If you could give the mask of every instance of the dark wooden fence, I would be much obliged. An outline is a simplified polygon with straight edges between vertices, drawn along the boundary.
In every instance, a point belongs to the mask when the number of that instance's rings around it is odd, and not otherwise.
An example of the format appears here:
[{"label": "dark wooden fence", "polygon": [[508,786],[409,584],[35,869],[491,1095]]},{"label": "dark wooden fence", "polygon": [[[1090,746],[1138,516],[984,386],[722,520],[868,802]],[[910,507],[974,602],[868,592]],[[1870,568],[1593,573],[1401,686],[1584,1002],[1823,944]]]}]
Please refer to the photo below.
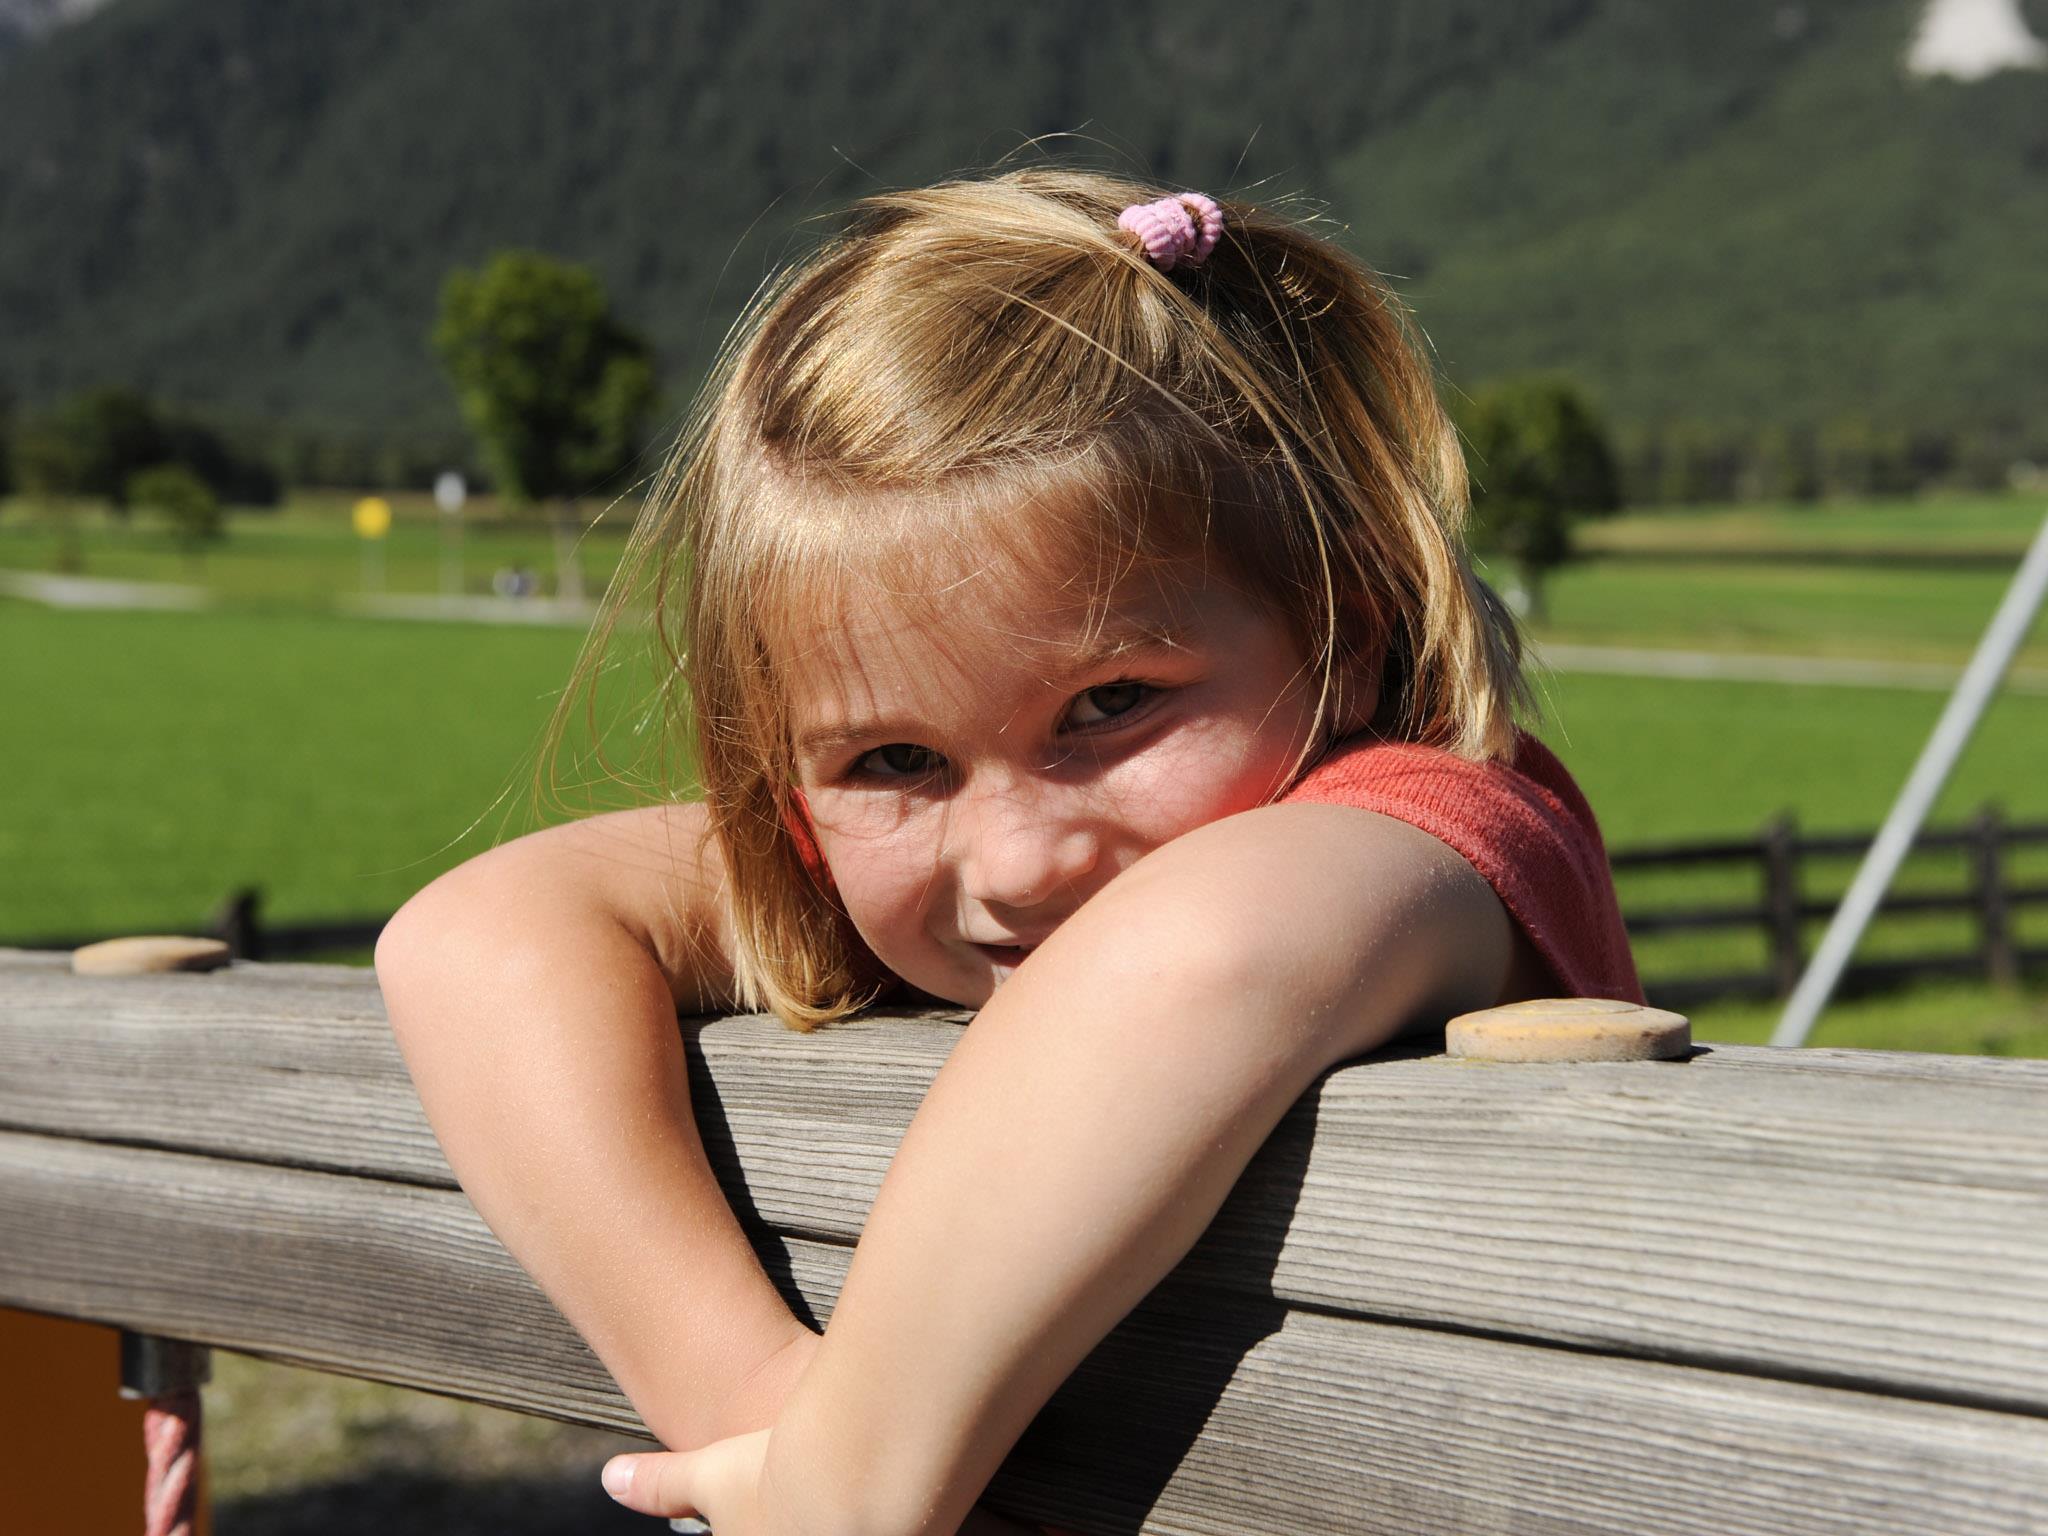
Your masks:
[{"label": "dark wooden fence", "polygon": [[[1756,871],[1758,897],[1752,902],[1651,908],[1629,905],[1625,917],[1633,939],[1664,933],[1745,930],[1762,933],[1768,959],[1760,969],[1669,976],[1647,971],[1646,983],[1654,1001],[1677,1008],[1706,999],[1733,996],[1782,997],[1790,994],[1805,964],[1807,928],[1832,916],[1837,899],[1810,896],[1812,864],[1832,864],[1841,872],[1828,889],[1845,886],[1850,868],[1868,852],[1875,833],[1808,834],[1788,812],[1773,820],[1754,837],[1656,845],[1616,851],[1609,857],[1627,902],[1626,878],[1631,873],[1748,866]],[[1950,855],[1961,878],[1949,889],[1933,890],[1893,887],[1879,909],[1878,918],[1951,913],[1974,918],[1974,940],[1965,947],[1860,962],[1845,973],[1844,990],[1876,987],[1919,976],[1979,976],[2001,985],[2016,981],[2025,968],[2048,963],[2048,946],[2023,944],[2015,915],[2024,908],[2048,905],[2048,882],[2019,879],[2012,856],[2021,848],[2048,846],[2048,824],[2011,824],[1996,805],[1985,805],[1963,827],[1924,830],[1914,844],[1915,854]]]},{"label": "dark wooden fence", "polygon": [[[1835,902],[1811,895],[1810,865],[1834,864],[1842,874],[1828,889],[1847,883],[1848,866],[1868,851],[1874,833],[1803,834],[1788,812],[1750,838],[1702,840],[1616,850],[1609,861],[1624,886],[1631,873],[1749,867],[1757,874],[1756,901],[1676,907],[1625,906],[1626,923],[1633,938],[1681,932],[1749,931],[1762,934],[1768,962],[1760,968],[1671,974],[1646,966],[1645,981],[1653,1002],[1677,1008],[1720,997],[1788,997],[1804,965],[1806,929],[1832,915]],[[1987,805],[1962,827],[1922,832],[1914,852],[1956,855],[1960,880],[1952,890],[1895,890],[1883,901],[1879,918],[1926,914],[1974,915],[1975,941],[1965,948],[1860,962],[1844,975],[1843,991],[1868,990],[1923,976],[1981,976],[1995,983],[2011,983],[2030,967],[2048,966],[2048,945],[2027,945],[2017,930],[2016,915],[2025,908],[2048,905],[2048,880],[2021,880],[2012,865],[2018,849],[2048,846],[2048,824],[2011,824],[1995,805]],[[260,891],[245,888],[229,894],[205,925],[175,929],[222,938],[237,959],[309,959],[373,947],[385,917],[279,924],[264,920]],[[70,950],[106,933],[5,941],[25,950]]]},{"label": "dark wooden fence", "polygon": [[[230,893],[202,924],[181,923],[147,931],[202,935],[224,940],[237,960],[308,959],[373,948],[388,916],[354,917],[312,922],[274,923],[263,917],[263,898],[260,889],[245,886]],[[68,951],[98,940],[140,930],[125,930],[123,934],[99,933],[0,939],[0,947],[34,951]]]}]

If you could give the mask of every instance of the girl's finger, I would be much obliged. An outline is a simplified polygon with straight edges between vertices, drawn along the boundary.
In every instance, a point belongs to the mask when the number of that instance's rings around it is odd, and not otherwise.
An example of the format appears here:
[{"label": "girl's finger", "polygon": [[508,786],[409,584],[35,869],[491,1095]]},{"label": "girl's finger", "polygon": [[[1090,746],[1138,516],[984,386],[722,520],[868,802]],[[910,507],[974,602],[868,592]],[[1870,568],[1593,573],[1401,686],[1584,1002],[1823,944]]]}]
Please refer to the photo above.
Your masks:
[{"label": "girl's finger", "polygon": [[602,1468],[601,1481],[608,1494],[626,1507],[645,1514],[672,1516],[696,1516],[702,1513],[691,1497],[693,1453],[656,1452],[615,1456]]}]

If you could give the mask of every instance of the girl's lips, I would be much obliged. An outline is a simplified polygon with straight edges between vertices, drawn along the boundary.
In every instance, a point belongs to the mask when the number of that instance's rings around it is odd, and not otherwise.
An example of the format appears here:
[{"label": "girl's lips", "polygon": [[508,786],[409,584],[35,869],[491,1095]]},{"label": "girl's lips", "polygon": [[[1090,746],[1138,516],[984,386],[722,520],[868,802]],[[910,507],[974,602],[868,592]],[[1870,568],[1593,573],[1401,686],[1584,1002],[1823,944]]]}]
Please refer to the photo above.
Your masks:
[{"label": "girl's lips", "polygon": [[1016,965],[1035,948],[1036,944],[996,944],[970,941],[973,947],[995,962]]}]

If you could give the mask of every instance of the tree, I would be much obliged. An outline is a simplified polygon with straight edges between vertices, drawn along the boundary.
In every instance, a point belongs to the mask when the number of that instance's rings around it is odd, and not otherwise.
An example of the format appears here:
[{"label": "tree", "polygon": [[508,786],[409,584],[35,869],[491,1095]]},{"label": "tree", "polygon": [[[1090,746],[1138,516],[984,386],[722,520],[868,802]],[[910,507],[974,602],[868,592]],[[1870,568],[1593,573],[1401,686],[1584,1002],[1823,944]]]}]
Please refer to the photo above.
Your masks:
[{"label": "tree", "polygon": [[36,463],[34,474],[22,476],[25,487],[45,499],[80,498],[105,500],[118,515],[129,510],[128,486],[139,472],[164,464],[179,464],[190,470],[218,499],[248,505],[271,505],[278,499],[277,477],[267,465],[230,447],[220,434],[189,415],[165,410],[133,390],[108,387],[69,398],[51,411],[24,424],[19,437]]},{"label": "tree", "polygon": [[614,319],[601,283],[588,269],[532,252],[501,251],[479,272],[457,269],[446,279],[432,342],[497,482],[514,501],[553,504],[560,597],[580,598],[582,581],[575,557],[575,502],[581,494],[616,480],[636,456],[657,389],[648,346]]},{"label": "tree", "polygon": [[1620,505],[1615,461],[1604,430],[1572,384],[1552,377],[1528,376],[1503,380],[1473,396],[1465,412],[1464,430],[1474,487],[1476,538],[1514,561],[1532,619],[1544,617],[1543,583],[1550,571],[1571,557],[1571,523],[1578,517],[1612,512]]},{"label": "tree", "polygon": [[61,572],[76,573],[84,570],[83,546],[78,525],[82,471],[77,446],[55,417],[46,415],[25,420],[13,439],[13,467],[21,492],[40,505],[56,536],[56,568]]},{"label": "tree", "polygon": [[54,413],[55,428],[69,439],[78,474],[77,494],[106,500],[118,514],[127,512],[127,485],[136,472],[167,460],[170,453],[164,422],[149,400],[132,390],[110,388],[91,391],[67,401]]},{"label": "tree", "polygon": [[1742,459],[1734,433],[1693,421],[1682,421],[1672,424],[1664,434],[1662,472],[1659,500],[1671,504],[1697,504],[1726,501],[1736,497]]},{"label": "tree", "polygon": [[169,413],[160,418],[165,462],[181,465],[193,472],[221,503],[255,507],[273,507],[281,500],[281,486],[275,468],[252,453],[236,448],[219,432],[185,413]]},{"label": "tree", "polygon": [[1755,441],[1743,487],[1749,498],[1785,502],[1812,502],[1819,494],[1819,467],[1814,440],[1810,432],[1775,424],[1762,430]]},{"label": "tree", "polygon": [[196,562],[206,545],[219,540],[225,534],[221,505],[209,485],[190,468],[176,464],[162,464],[136,472],[124,488],[128,505],[161,515],[168,521],[174,539],[190,560]]}]

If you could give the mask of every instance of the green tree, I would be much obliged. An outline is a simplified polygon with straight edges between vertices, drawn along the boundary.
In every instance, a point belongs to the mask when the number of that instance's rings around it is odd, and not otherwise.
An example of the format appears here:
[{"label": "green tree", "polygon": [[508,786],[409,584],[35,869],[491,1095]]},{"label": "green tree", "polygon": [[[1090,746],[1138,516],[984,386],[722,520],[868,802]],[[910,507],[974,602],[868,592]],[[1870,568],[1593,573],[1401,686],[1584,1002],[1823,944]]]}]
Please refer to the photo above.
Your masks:
[{"label": "green tree", "polygon": [[1818,496],[1820,487],[1817,453],[1812,434],[1803,430],[1774,424],[1760,431],[1753,445],[1741,486],[1747,498],[1783,502],[1811,502]]},{"label": "green tree", "polygon": [[559,596],[580,599],[583,584],[575,555],[576,499],[615,480],[633,462],[657,394],[653,363],[648,346],[613,317],[602,284],[588,269],[531,252],[507,251],[494,256],[479,272],[456,269],[444,284],[432,343],[498,484],[513,501],[548,504],[554,511]]},{"label": "green tree", "polygon": [[128,509],[127,486],[136,472],[165,461],[171,454],[164,420],[148,399],[132,390],[110,387],[82,394],[61,405],[54,415],[55,428],[70,439],[78,473],[77,494],[107,501],[118,514]]},{"label": "green tree", "polygon": [[1565,380],[1542,375],[1506,379],[1473,395],[1464,414],[1464,430],[1472,478],[1476,541],[1514,561],[1532,619],[1545,617],[1544,583],[1549,573],[1572,556],[1571,525],[1576,518],[1612,512],[1619,506],[1618,477],[1608,436],[1574,385]]},{"label": "green tree", "polygon": [[14,436],[13,464],[22,494],[46,502],[81,495],[82,472],[74,441],[51,416],[26,418]]},{"label": "green tree", "polygon": [[1734,498],[1739,487],[1741,455],[1730,432],[1689,420],[1672,424],[1665,432],[1659,501],[1683,505],[1726,501]]},{"label": "green tree", "polygon": [[222,539],[225,531],[221,506],[211,487],[195,472],[182,464],[160,464],[132,474],[124,489],[126,501],[132,507],[160,515],[168,521],[174,540],[195,564],[207,545]]},{"label": "green tree", "polygon": [[1842,416],[1827,422],[1822,429],[1819,442],[1820,474],[1824,493],[1834,497],[1855,499],[1872,496],[1896,496],[1911,489],[1910,454],[1906,434],[1898,429],[1880,427],[1860,416]]},{"label": "green tree", "polygon": [[77,573],[84,569],[83,547],[79,526],[82,469],[77,444],[55,416],[46,415],[25,419],[13,439],[13,469],[21,492],[40,506],[56,537],[56,567],[60,572]]}]

